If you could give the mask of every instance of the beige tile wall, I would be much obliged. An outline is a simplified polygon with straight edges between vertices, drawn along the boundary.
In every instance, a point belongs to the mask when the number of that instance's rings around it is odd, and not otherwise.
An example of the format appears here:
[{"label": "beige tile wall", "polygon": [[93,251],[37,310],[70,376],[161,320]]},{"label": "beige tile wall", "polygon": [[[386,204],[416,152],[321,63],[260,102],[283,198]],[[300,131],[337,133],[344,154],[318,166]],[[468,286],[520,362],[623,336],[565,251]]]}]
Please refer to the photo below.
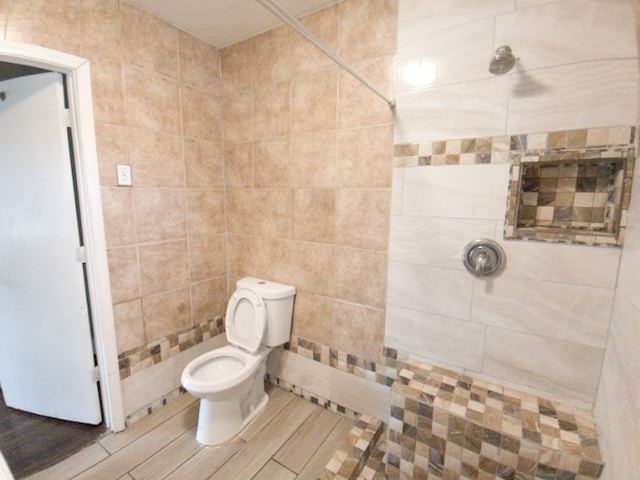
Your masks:
[{"label": "beige tile wall", "polygon": [[[119,352],[129,350],[222,314],[226,299],[226,254],[222,130],[222,112],[220,60],[217,50],[142,11],[116,0],[68,0],[52,2],[36,0],[0,1],[0,27],[5,39],[35,44],[82,56],[91,61],[97,142],[110,272]],[[133,188],[116,186],[115,164],[132,165]]]},{"label": "beige tile wall", "polygon": [[[286,27],[280,27],[222,50],[222,81],[227,197],[228,269],[230,284],[240,277],[250,274],[297,286],[297,295],[293,330],[296,335],[374,360],[381,358],[384,332],[385,284],[390,207],[393,135],[392,115],[388,105],[327,59],[314,47]],[[397,2],[393,0],[348,0],[303,18],[303,23],[316,35],[350,61],[380,87],[392,93],[392,70],[396,41]]]},{"label": "beige tile wall", "polygon": [[[376,360],[382,353],[393,134],[392,116],[388,106],[288,27],[279,27],[219,52],[158,19],[123,2],[90,0],[54,2],[0,0],[0,27],[5,39],[31,43],[86,57],[91,60],[97,140],[108,251],[119,352],[126,352],[222,313],[228,293],[227,282],[245,275],[256,275],[296,285],[299,293],[294,325],[297,335]],[[308,16],[302,21],[318,36],[384,89],[392,93],[392,69],[396,43],[397,0],[350,0]],[[115,179],[115,164],[132,165],[133,188],[117,187]]]}]

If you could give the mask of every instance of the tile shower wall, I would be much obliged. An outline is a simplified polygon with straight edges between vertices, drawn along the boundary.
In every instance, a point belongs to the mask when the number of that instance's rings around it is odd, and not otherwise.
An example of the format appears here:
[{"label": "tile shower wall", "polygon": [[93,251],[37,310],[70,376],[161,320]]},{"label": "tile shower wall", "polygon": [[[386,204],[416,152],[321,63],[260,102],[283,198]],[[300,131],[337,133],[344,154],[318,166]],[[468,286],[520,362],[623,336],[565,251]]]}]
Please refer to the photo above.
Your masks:
[{"label": "tile shower wall", "polygon": [[[385,345],[484,379],[587,406],[595,400],[606,345],[621,249],[502,240],[509,165],[486,165],[425,166],[394,169]],[[635,125],[638,118],[638,59],[631,3],[582,0],[536,2],[490,1],[437,2],[433,1],[400,0],[395,144],[418,143],[475,137],[491,137],[582,128]],[[480,236],[498,240],[506,250],[508,264],[501,276],[487,280],[475,279],[464,270],[459,255],[466,243]],[[508,43],[519,60],[515,69],[505,76],[491,77],[487,69],[494,49]]]},{"label": "tile shower wall", "polygon": [[[385,289],[392,175],[393,125],[389,107],[290,28],[282,26],[222,50],[223,104],[227,205],[229,286],[242,276],[253,275],[297,286],[293,333],[300,337],[375,361],[382,357],[385,309]],[[392,92],[392,67],[396,47],[397,7],[396,0],[348,0],[301,19],[309,29],[383,89]],[[347,383],[334,377],[330,380],[335,390]],[[318,389],[324,384],[317,378]]]},{"label": "tile shower wall", "polygon": [[[35,0],[0,1],[0,23],[4,39],[34,44],[82,56],[90,60],[100,175],[118,348],[119,353],[135,351],[156,340],[190,329],[223,313],[226,298],[225,230],[223,176],[220,60],[216,49],[142,11],[116,0],[95,0],[43,2]],[[133,188],[116,187],[115,164],[132,164]],[[127,387],[124,401],[127,406],[146,393]]]},{"label": "tile shower wall", "polygon": [[[441,2],[416,0],[402,0],[399,15],[396,143],[416,143],[422,141],[529,133],[602,126],[634,125],[637,118],[637,52],[633,14],[630,1],[604,2],[596,0],[575,0],[534,2],[506,0]],[[509,44],[520,61],[508,75],[491,77],[488,71],[489,61],[497,47]]]},{"label": "tile shower wall", "polygon": [[[638,287],[638,273],[640,269],[640,189],[636,188],[632,193],[625,243],[622,254],[610,330],[594,412],[598,422],[600,443],[607,463],[602,479],[609,480],[637,477],[640,473],[640,457],[628,453],[640,451],[640,387],[635,379],[640,378],[640,351],[637,347],[640,337],[640,291]],[[634,0],[637,32],[640,27],[640,1]],[[640,181],[640,169],[636,169],[634,182]],[[636,39],[640,45],[640,36],[636,35]]]},{"label": "tile shower wall", "polygon": [[[632,194],[625,244],[623,249],[610,329],[594,412],[598,422],[601,446],[604,451],[607,464],[602,478],[609,480],[637,477],[640,473],[640,460],[637,455],[631,455],[627,453],[640,451],[640,386],[637,381],[640,376],[640,351],[637,344],[640,339],[640,291],[638,287],[638,273],[640,269],[640,189],[635,189]],[[636,169],[634,181],[640,181],[640,169]]]}]

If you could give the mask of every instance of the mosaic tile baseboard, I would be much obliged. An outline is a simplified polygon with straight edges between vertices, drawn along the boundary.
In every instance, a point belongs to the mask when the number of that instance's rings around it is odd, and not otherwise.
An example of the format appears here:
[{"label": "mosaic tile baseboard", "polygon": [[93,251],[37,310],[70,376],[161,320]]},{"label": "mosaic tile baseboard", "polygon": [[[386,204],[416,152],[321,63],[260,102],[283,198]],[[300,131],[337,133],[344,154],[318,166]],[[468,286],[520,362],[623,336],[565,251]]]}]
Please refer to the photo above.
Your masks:
[{"label": "mosaic tile baseboard", "polygon": [[637,142],[635,126],[623,126],[599,128],[569,130],[519,135],[458,139],[428,142],[417,144],[396,144],[394,154],[394,167],[406,167],[436,165],[461,165],[509,163],[511,153],[526,151],[554,151],[587,149],[592,150],[596,149],[605,150],[633,145]]},{"label": "mosaic tile baseboard", "polygon": [[[396,379],[399,353],[392,349],[383,349],[384,362],[372,362],[347,353],[341,352],[324,345],[306,340],[294,335],[285,348],[292,352],[321,363],[368,380],[390,386]],[[216,319],[179,333],[154,342],[150,344],[124,353],[119,356],[121,380],[152,366],[210,338],[224,333],[224,322],[221,316]],[[283,380],[267,374],[267,380],[312,402],[355,419],[358,413],[303,390]],[[171,399],[185,391],[178,389],[152,402],[131,414],[124,420],[128,424],[133,423],[163,406]]]},{"label": "mosaic tile baseboard", "polygon": [[[358,419],[359,413],[315,394],[290,383],[271,374],[267,373],[265,376],[265,381],[305,399],[307,401],[352,419]],[[181,395],[187,393],[183,387],[180,387],[153,401],[127,416],[124,423],[128,426],[138,421],[174,400]]]},{"label": "mosaic tile baseboard", "polygon": [[599,478],[603,468],[594,423],[590,412],[483,382],[457,373],[410,360],[400,372],[391,392],[391,414],[387,444],[386,473],[391,478],[444,479],[583,480]]},{"label": "mosaic tile baseboard", "polygon": [[[371,361],[346,352],[340,352],[328,346],[292,335],[289,343],[285,344],[284,348],[290,351],[323,364],[374,382],[389,386],[395,381],[397,374],[396,364],[398,359],[398,352],[392,349],[383,348],[383,360],[379,362]],[[172,357],[183,351],[208,339],[221,334],[225,331],[224,320],[221,315],[214,319],[183,331],[155,341],[151,343],[122,353],[118,355],[120,376],[121,380]]]},{"label": "mosaic tile baseboard", "polygon": [[165,406],[186,392],[182,387],[178,388],[155,400],[149,404],[126,416],[125,420],[125,424],[127,427]]},{"label": "mosaic tile baseboard", "polygon": [[354,426],[343,443],[334,454],[325,469],[325,479],[330,480],[356,480],[372,455],[383,431],[383,425],[381,421],[369,415],[363,414],[356,421]]},{"label": "mosaic tile baseboard", "polygon": [[353,410],[349,409],[330,400],[321,397],[315,394],[290,383],[273,375],[273,374],[268,373],[264,376],[266,381],[298,396],[312,403],[327,409],[335,413],[339,413],[351,419],[356,419],[360,414]]},{"label": "mosaic tile baseboard", "polygon": [[207,321],[178,333],[169,335],[143,346],[122,353],[118,355],[120,379],[121,380],[172,357],[189,348],[224,332],[225,328],[222,316],[217,316],[215,319]]},{"label": "mosaic tile baseboard", "polygon": [[391,386],[397,377],[398,371],[399,352],[395,350],[384,347],[381,361],[377,362],[362,358],[350,353],[342,352],[322,344],[304,339],[293,335],[290,342],[283,347],[292,352],[339,370],[382,385]]}]

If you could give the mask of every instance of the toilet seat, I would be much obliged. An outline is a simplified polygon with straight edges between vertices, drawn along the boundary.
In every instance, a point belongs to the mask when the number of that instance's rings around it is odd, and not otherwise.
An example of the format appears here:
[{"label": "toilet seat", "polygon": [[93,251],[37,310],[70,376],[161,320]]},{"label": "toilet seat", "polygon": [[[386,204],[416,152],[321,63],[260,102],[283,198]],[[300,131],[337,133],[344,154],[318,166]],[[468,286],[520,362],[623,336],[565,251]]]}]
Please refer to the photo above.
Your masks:
[{"label": "toilet seat", "polygon": [[270,350],[266,348],[255,354],[250,354],[230,345],[227,345],[210,351],[194,359],[184,368],[181,378],[182,385],[192,394],[207,395],[217,392],[221,392],[239,384],[251,376],[259,364]]},{"label": "toilet seat", "polygon": [[266,312],[264,300],[251,290],[242,288],[235,291],[228,302],[225,318],[226,336],[230,343],[246,350],[251,353],[256,352],[260,347],[264,334],[266,322]]}]

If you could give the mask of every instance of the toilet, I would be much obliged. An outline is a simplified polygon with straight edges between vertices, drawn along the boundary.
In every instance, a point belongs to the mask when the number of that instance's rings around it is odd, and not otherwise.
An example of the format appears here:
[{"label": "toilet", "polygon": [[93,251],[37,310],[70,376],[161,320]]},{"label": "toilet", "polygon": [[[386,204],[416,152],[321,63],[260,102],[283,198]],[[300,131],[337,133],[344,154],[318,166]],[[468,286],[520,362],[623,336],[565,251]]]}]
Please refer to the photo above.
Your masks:
[{"label": "toilet", "polygon": [[185,366],[180,382],[190,394],[200,398],[200,404],[196,439],[203,445],[219,445],[239,434],[266,406],[268,397],[264,389],[264,377],[266,369],[266,358],[272,348],[288,342],[290,338],[295,287],[249,277],[237,281],[235,290],[228,302],[225,319],[226,336],[230,345],[215,349],[196,358]]}]

